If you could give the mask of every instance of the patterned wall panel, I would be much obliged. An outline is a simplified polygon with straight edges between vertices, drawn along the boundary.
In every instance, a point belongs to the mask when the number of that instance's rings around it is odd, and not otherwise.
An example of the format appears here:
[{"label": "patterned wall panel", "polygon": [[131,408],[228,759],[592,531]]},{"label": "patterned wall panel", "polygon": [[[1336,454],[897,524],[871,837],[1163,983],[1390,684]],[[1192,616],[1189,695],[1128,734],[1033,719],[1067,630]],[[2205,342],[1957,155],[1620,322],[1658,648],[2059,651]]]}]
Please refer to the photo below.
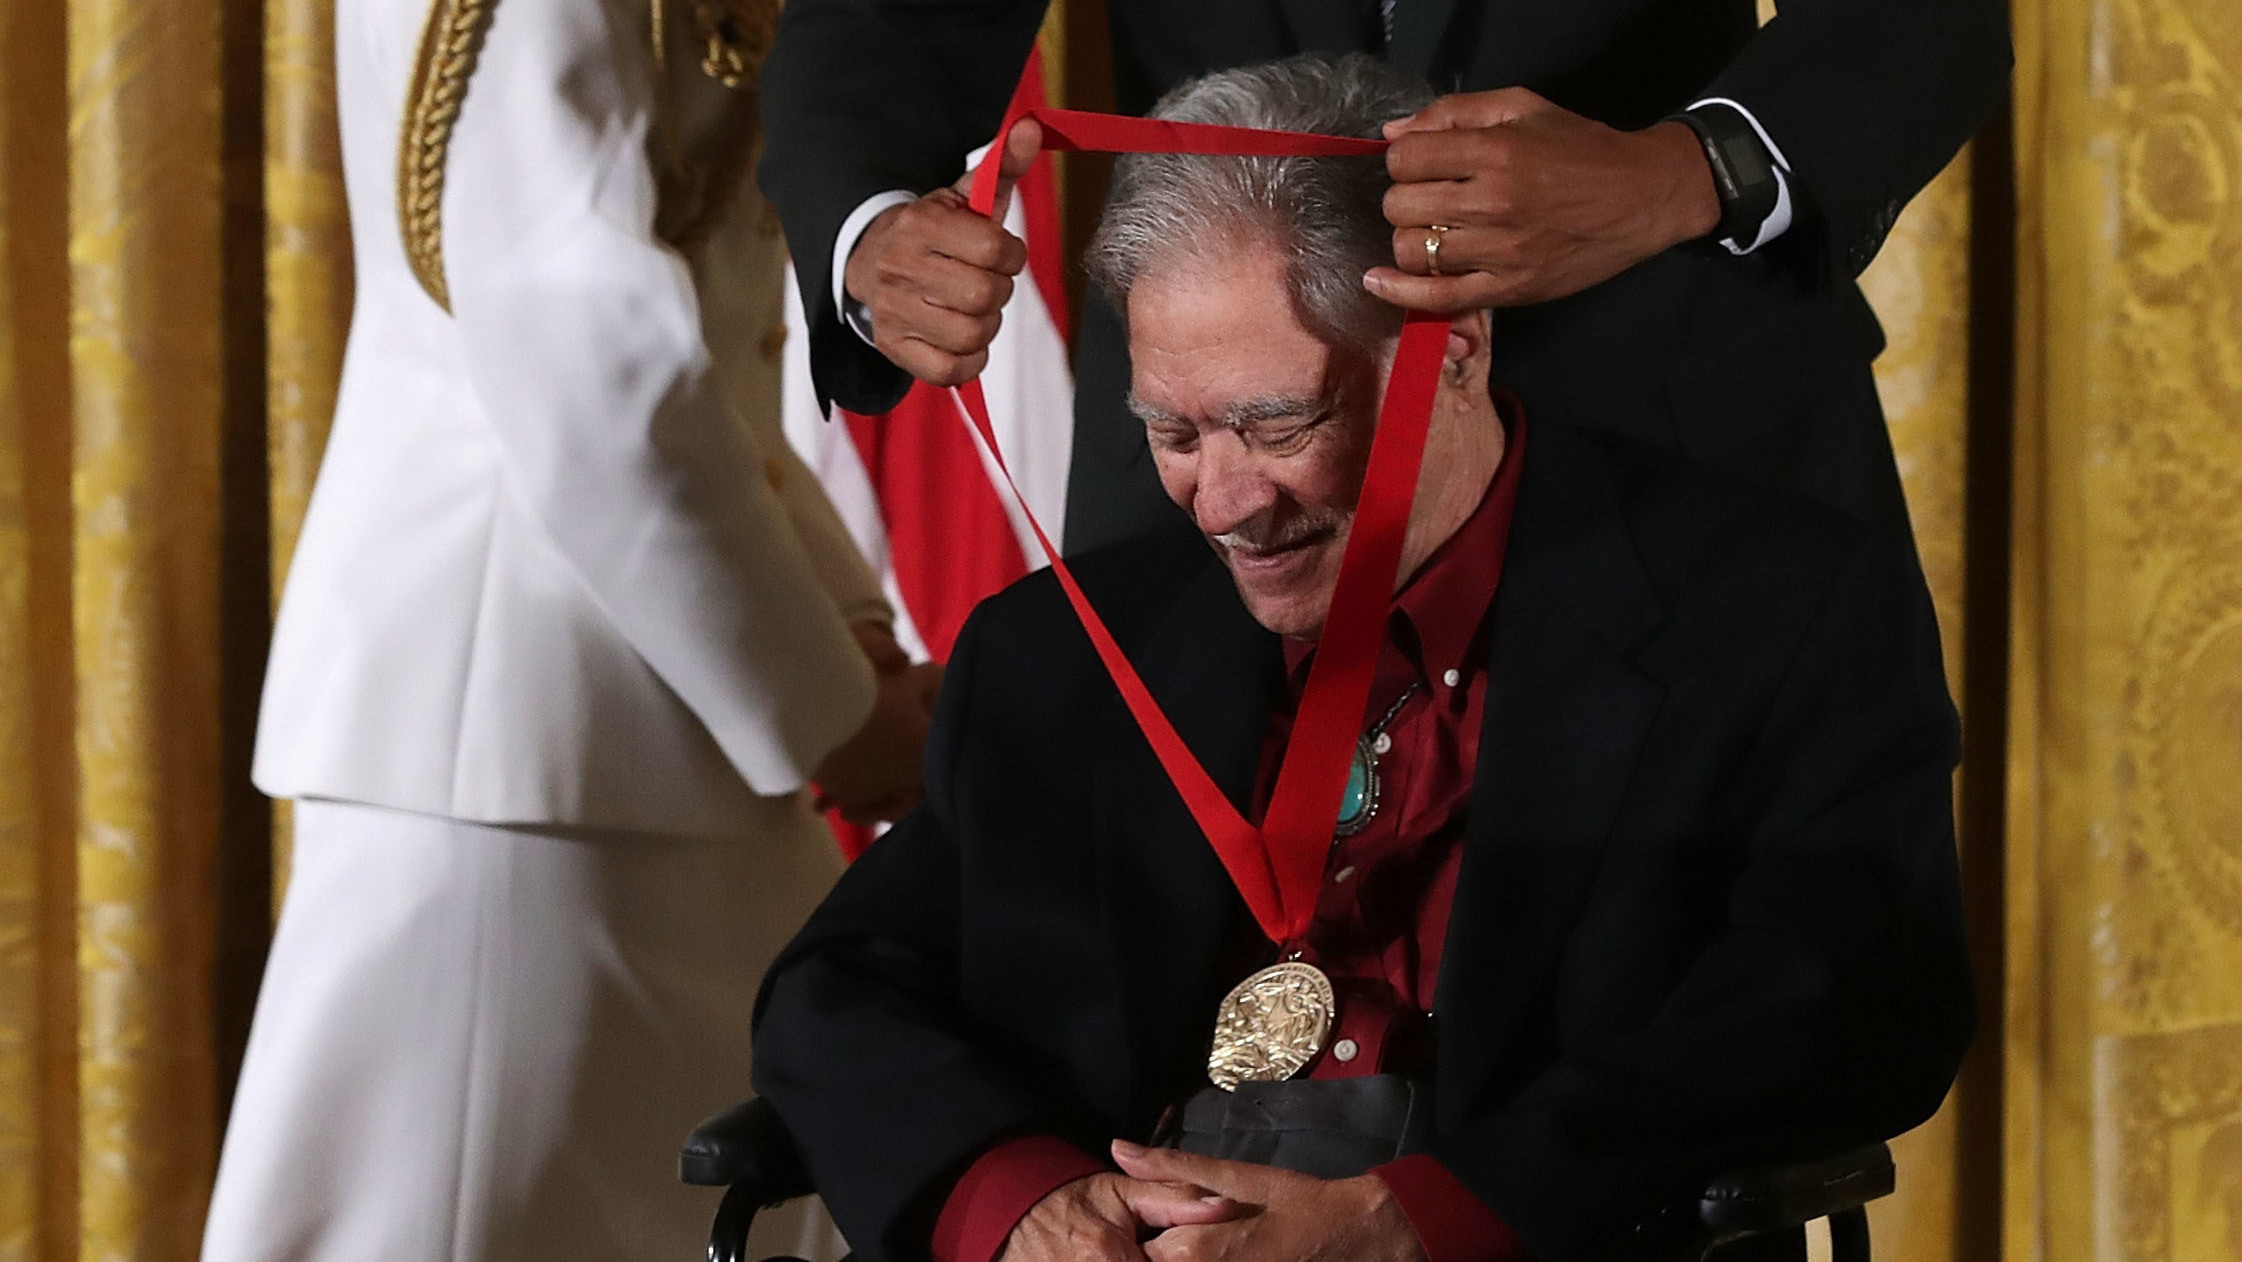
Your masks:
[{"label": "patterned wall panel", "polygon": [[[278,602],[332,422],[354,287],[354,274],[336,114],[332,0],[265,0],[264,68],[266,259],[269,306],[267,454],[270,484],[271,595]],[[291,804],[275,802],[271,902],[276,914],[285,890],[292,840]]]},{"label": "patterned wall panel", "polygon": [[353,290],[353,271],[334,94],[333,6],[330,0],[265,0],[265,183],[268,289],[270,305],[268,458],[271,470],[273,593],[278,599],[332,419]]},{"label": "patterned wall panel", "polygon": [[2242,1256],[2242,10],[2230,0],[2041,0],[2018,11],[2029,26],[2019,187],[2038,207],[2023,223],[2021,265],[2032,273],[2019,327],[2024,354],[2020,542],[2035,564],[2020,570],[2018,715],[2037,726],[2018,746],[2011,957],[2019,961],[2012,1076],[2010,1262],[2193,1262]]},{"label": "patterned wall panel", "polygon": [[78,1152],[73,700],[70,588],[70,403],[65,51],[65,16],[58,7],[0,3],[0,327],[0,539],[0,758],[7,762],[0,774],[0,1262],[27,1262],[75,1256],[78,1248]]},{"label": "patterned wall panel", "polygon": [[217,1141],[212,1043],[214,863],[219,814],[219,437],[223,366],[221,288],[222,184],[218,0],[88,0],[70,6],[69,37],[73,570],[78,776],[77,910],[80,1257],[101,1262],[152,1262],[193,1257]]}]

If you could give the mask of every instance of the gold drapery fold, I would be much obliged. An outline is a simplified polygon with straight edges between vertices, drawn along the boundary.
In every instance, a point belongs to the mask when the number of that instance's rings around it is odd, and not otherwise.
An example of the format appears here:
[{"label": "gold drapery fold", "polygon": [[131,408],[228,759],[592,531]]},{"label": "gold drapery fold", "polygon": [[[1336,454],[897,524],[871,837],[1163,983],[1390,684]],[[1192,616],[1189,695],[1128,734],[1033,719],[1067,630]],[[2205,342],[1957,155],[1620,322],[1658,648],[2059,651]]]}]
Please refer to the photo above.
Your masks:
[{"label": "gold drapery fold", "polygon": [[77,693],[80,1186],[82,1253],[98,1257],[187,1257],[198,1234],[216,1127],[212,980],[219,789],[218,477],[222,370],[219,14],[214,0],[94,0],[72,7],[69,40],[73,560]]},{"label": "gold drapery fold", "polygon": [[266,0],[264,189],[268,295],[271,317],[267,427],[272,507],[272,578],[276,593],[286,572],[331,422],[353,292],[348,210],[340,170],[340,146],[334,96],[332,39],[333,7],[327,0]]},{"label": "gold drapery fold", "polygon": [[[244,430],[239,399],[263,378],[262,295],[253,251],[244,268],[241,225],[256,222],[257,8],[241,0],[61,0],[9,5],[0,15],[0,1259],[187,1259],[196,1255],[229,1068],[253,979],[228,978],[222,955],[262,957],[265,897],[248,923],[227,891],[230,853],[267,844],[261,815],[243,827],[243,715],[265,622],[262,421]],[[241,460],[243,432],[259,438],[255,460]],[[253,589],[252,617],[227,612]]]},{"label": "gold drapery fold", "polygon": [[15,1262],[75,1256],[79,1246],[77,1109],[73,705],[71,656],[68,325],[65,32],[60,7],[12,4],[0,9],[0,1259]]},{"label": "gold drapery fold", "polygon": [[2010,770],[2006,1257],[2021,1262],[2177,1262],[2242,1256],[2242,423],[2242,17],[2230,0],[2024,0],[2019,4],[2017,418]]},{"label": "gold drapery fold", "polygon": [[[270,477],[270,588],[276,601],[288,569],[332,418],[353,292],[348,210],[342,181],[334,90],[331,0],[266,0],[264,165],[266,272],[270,319],[266,445]],[[291,831],[288,805],[275,802],[272,896],[275,913],[285,886]]]}]

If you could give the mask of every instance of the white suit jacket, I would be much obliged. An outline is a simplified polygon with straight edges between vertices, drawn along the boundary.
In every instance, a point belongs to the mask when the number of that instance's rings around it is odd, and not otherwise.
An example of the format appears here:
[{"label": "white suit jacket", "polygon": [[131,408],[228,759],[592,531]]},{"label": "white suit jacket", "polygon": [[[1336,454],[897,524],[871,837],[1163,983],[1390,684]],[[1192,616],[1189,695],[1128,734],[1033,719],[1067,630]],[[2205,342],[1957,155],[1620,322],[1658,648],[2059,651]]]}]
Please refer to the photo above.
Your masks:
[{"label": "white suit jacket", "polygon": [[265,793],[359,801],[483,822],[559,823],[701,835],[750,833],[785,809],[819,760],[865,721],[875,685],[847,623],[890,616],[876,581],[781,431],[776,377],[779,249],[774,221],[742,178],[714,231],[684,254],[655,235],[663,155],[690,150],[727,98],[692,56],[656,60],[648,0],[437,0],[437,12],[488,23],[440,168],[440,237],[448,313],[409,266],[399,214],[400,140],[431,0],[339,0],[336,27],[340,119],[357,265],[356,304],[334,426],[282,601],[264,694],[254,777]]}]

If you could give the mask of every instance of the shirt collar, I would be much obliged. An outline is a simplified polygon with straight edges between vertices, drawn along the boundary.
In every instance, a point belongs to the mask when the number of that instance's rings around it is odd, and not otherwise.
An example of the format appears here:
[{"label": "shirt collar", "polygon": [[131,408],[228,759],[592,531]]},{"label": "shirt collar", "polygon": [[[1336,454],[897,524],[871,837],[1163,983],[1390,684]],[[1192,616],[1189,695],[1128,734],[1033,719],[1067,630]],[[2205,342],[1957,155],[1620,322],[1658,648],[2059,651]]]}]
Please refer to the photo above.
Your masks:
[{"label": "shirt collar", "polygon": [[[1452,668],[1467,678],[1483,664],[1473,648],[1492,606],[1520,481],[1526,423],[1523,410],[1513,396],[1497,391],[1494,402],[1506,425],[1506,442],[1499,465],[1477,507],[1464,523],[1428,557],[1397,595],[1386,638],[1415,659],[1413,663],[1421,675],[1433,678]],[[1295,691],[1301,686],[1317,641],[1286,638],[1283,645],[1288,675]]]}]

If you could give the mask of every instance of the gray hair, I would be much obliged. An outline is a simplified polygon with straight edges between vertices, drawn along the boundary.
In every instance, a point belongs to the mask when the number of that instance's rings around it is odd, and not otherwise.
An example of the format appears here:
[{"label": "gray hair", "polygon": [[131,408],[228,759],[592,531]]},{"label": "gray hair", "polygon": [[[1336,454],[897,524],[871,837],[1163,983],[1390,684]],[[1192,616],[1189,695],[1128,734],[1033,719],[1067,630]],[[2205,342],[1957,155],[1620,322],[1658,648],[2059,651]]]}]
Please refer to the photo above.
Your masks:
[{"label": "gray hair", "polygon": [[[1232,157],[1143,153],[1118,159],[1105,212],[1084,259],[1090,275],[1117,308],[1126,311],[1130,290],[1147,271],[1177,258],[1209,258],[1243,239],[1269,241],[1284,251],[1294,312],[1307,328],[1332,343],[1374,353],[1398,332],[1401,312],[1363,290],[1362,272],[1392,261],[1391,231],[1382,214],[1382,198],[1390,182],[1382,158]],[[1210,74],[1180,85],[1158,100],[1152,118],[1252,128],[1377,138],[1384,122],[1414,113],[1434,101],[1434,92],[1420,80],[1364,53],[1310,54]]]}]

